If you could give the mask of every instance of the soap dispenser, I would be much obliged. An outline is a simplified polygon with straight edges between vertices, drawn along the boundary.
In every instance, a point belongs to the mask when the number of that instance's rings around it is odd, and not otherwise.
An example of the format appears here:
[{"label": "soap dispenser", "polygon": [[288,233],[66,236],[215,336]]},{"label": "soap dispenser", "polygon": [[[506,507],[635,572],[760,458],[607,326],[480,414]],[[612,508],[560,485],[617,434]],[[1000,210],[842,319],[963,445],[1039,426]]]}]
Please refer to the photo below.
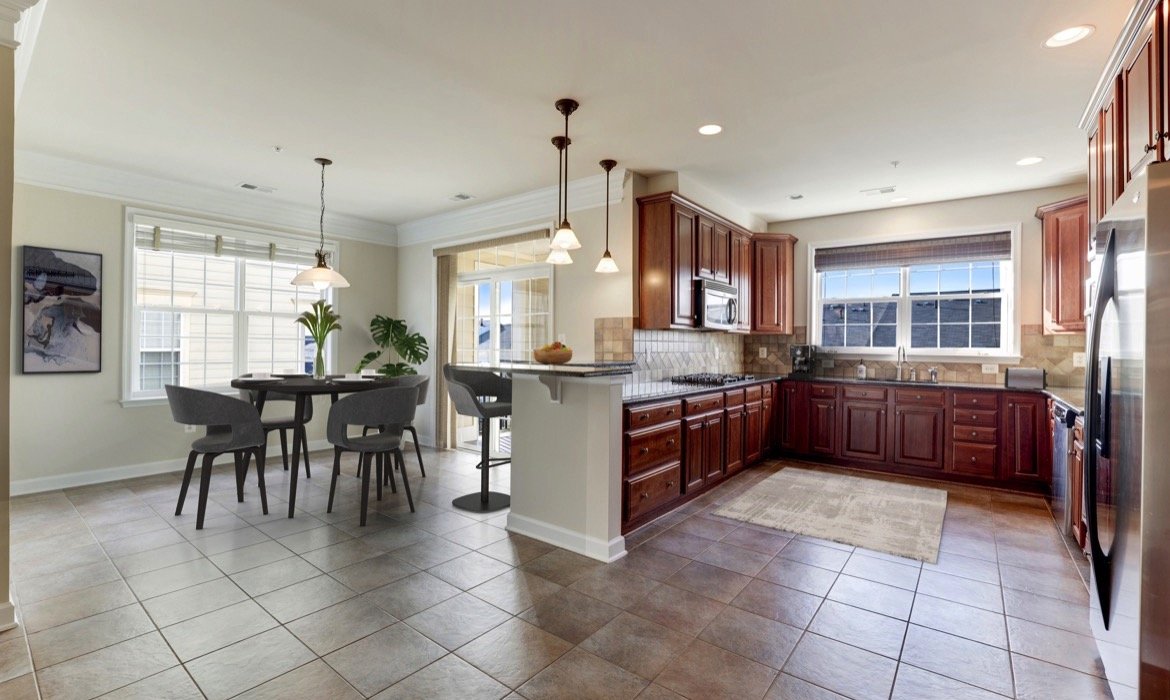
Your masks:
[{"label": "soap dispenser", "polygon": [[856,378],[860,380],[865,380],[867,377],[867,370],[866,366],[862,360],[856,367]]}]

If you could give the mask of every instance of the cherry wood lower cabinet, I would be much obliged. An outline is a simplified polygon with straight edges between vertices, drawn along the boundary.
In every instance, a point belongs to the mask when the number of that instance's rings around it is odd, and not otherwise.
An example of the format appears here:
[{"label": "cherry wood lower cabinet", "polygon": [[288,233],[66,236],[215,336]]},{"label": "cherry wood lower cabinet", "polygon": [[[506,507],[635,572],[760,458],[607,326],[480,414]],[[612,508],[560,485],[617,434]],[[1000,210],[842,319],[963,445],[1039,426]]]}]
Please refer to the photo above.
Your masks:
[{"label": "cherry wood lower cabinet", "polygon": [[1075,421],[1070,441],[1069,468],[1069,512],[1074,537],[1083,549],[1087,547],[1087,524],[1083,509],[1085,484],[1084,473],[1084,434],[1083,417],[1078,417]]},{"label": "cherry wood lower cabinet", "polygon": [[1003,438],[1002,443],[1001,478],[1007,480],[1021,480],[1048,483],[1051,477],[1051,445],[1045,438],[1048,434],[1046,427],[1046,398],[1041,394],[1005,392],[1001,397],[1002,405],[1001,410]]},{"label": "cherry wood lower cabinet", "polygon": [[808,423],[807,419],[808,383],[803,381],[785,381],[780,384],[777,404],[778,412],[776,444],[781,451],[798,454],[808,453]]},{"label": "cherry wood lower cabinet", "polygon": [[807,420],[808,451],[812,454],[826,455],[831,456],[837,454],[836,405],[836,398],[810,397],[808,401]]}]

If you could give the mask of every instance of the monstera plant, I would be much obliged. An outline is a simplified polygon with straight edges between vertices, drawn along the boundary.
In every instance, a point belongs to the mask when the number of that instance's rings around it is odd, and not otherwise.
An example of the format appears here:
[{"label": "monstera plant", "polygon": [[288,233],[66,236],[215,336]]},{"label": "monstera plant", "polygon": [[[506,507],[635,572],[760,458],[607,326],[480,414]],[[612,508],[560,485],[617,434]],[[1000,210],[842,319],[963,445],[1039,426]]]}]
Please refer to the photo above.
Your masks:
[{"label": "monstera plant", "polygon": [[413,366],[426,361],[429,355],[429,349],[426,339],[419,333],[409,331],[405,320],[391,318],[378,314],[370,322],[371,335],[378,349],[367,353],[359,362],[355,371],[359,372],[382,357],[389,350],[393,350],[400,360],[396,362],[387,362],[377,369],[379,374],[391,377],[418,374]]},{"label": "monstera plant", "polygon": [[341,329],[340,322],[340,316],[333,311],[332,306],[323,300],[313,303],[310,310],[303,312],[295,321],[305,327],[308,333],[315,340],[316,352],[313,376],[319,379],[325,377],[324,348],[329,333]]}]

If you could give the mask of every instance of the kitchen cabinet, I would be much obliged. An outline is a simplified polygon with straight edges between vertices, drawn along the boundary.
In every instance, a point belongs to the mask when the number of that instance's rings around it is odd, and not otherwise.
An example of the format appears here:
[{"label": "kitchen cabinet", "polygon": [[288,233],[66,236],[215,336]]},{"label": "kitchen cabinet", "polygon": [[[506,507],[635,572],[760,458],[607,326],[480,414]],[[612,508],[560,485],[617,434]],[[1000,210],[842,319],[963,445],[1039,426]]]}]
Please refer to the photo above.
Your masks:
[{"label": "kitchen cabinet", "polygon": [[705,479],[705,469],[706,453],[704,449],[704,441],[705,425],[703,416],[694,416],[684,419],[684,431],[685,437],[684,447],[685,471],[685,490],[688,494],[701,488]]},{"label": "kitchen cabinet", "polygon": [[744,442],[745,462],[749,464],[754,463],[762,457],[764,449],[764,419],[763,412],[764,386],[753,386],[745,389],[744,420]]},{"label": "kitchen cabinet", "polygon": [[944,465],[945,411],[945,391],[926,389],[896,389],[894,403],[894,429],[893,462],[941,471]]},{"label": "kitchen cabinet", "polygon": [[777,445],[781,450],[797,454],[804,454],[808,452],[807,426],[807,403],[808,397],[807,393],[808,383],[801,381],[786,381],[780,383],[778,407],[779,411]]},{"label": "kitchen cabinet", "polygon": [[753,266],[752,271],[752,331],[760,333],[792,334],[794,319],[793,301],[794,279],[793,259],[796,239],[788,234],[764,233],[754,233],[752,237]]},{"label": "kitchen cabinet", "polygon": [[777,392],[773,383],[765,383],[763,387],[763,394],[761,402],[762,448],[760,457],[771,454],[776,446],[776,400]]},{"label": "kitchen cabinet", "polygon": [[849,459],[883,462],[887,460],[887,429],[886,410],[888,398],[888,390],[883,387],[859,387],[847,385],[842,389],[841,414],[840,456]]},{"label": "kitchen cabinet", "polygon": [[[1088,170],[1088,193],[1087,197],[1088,211],[1088,231],[1094,231],[1100,219],[1103,208],[1101,188],[1102,177],[1101,170],[1100,131],[1100,117],[1098,114],[1089,137],[1088,152],[1089,157]],[[1091,257],[1092,251],[1088,247],[1091,242],[1091,237],[1087,238],[1085,250],[1081,251],[1085,254],[1086,258]]]},{"label": "kitchen cabinet", "polygon": [[998,391],[954,391],[950,402],[951,442],[946,469],[955,474],[986,479],[994,479],[998,476],[999,454],[999,404]]},{"label": "kitchen cabinet", "polygon": [[836,386],[831,384],[815,384],[810,386],[807,412],[808,452],[812,454],[832,456],[836,454],[837,439],[836,410]]},{"label": "kitchen cabinet", "polygon": [[1131,51],[1132,57],[1124,66],[1121,72],[1121,93],[1124,97],[1123,124],[1123,146],[1120,150],[1122,165],[1120,171],[1124,176],[1123,187],[1149,162],[1162,159],[1162,134],[1158,126],[1158,89],[1159,65],[1155,41],[1155,17],[1151,16],[1144,31]]},{"label": "kitchen cabinet", "polygon": [[704,446],[705,454],[704,469],[705,475],[704,486],[708,486],[721,479],[725,473],[723,437],[724,420],[721,412],[717,411],[706,415],[704,422]]},{"label": "kitchen cabinet", "polygon": [[639,199],[639,267],[638,290],[639,309],[638,322],[640,327],[653,329],[694,328],[695,322],[694,286],[696,257],[695,251],[697,212],[684,201],[670,193]]},{"label": "kitchen cabinet", "polygon": [[725,434],[723,442],[725,449],[723,460],[724,472],[729,476],[741,470],[745,464],[745,420],[744,389],[725,393],[725,404],[723,429]]},{"label": "kitchen cabinet", "polygon": [[1002,453],[1002,479],[1027,480],[1047,483],[1050,478],[1051,447],[1042,437],[1046,435],[1045,416],[1046,400],[1042,395],[1031,393],[1005,392],[1001,397],[1001,408],[1003,439],[1001,443]]},{"label": "kitchen cabinet", "polygon": [[752,270],[753,264],[752,255],[751,236],[748,232],[737,230],[731,230],[731,283],[737,290],[737,320],[735,332],[746,333],[752,331]]},{"label": "kitchen cabinet", "polygon": [[697,269],[695,274],[699,278],[724,283],[730,283],[730,227],[707,216],[700,214],[697,219],[696,249],[697,253]]},{"label": "kitchen cabinet", "polygon": [[[1118,89],[1114,87],[1109,94],[1101,111],[1101,184],[1102,215],[1110,208],[1120,195],[1119,178],[1119,123],[1116,94]],[[1119,81],[1115,79],[1115,86]]]},{"label": "kitchen cabinet", "polygon": [[1039,207],[1035,214],[1042,222],[1043,256],[1043,328],[1045,334],[1085,332],[1085,282],[1090,275],[1086,252],[1089,245],[1089,226],[1088,197],[1075,197]]},{"label": "kitchen cabinet", "polygon": [[1079,545],[1083,550],[1087,545],[1087,525],[1085,521],[1084,507],[1085,489],[1084,458],[1084,432],[1083,417],[1076,417],[1070,441],[1069,466],[1069,512],[1073,535]]}]

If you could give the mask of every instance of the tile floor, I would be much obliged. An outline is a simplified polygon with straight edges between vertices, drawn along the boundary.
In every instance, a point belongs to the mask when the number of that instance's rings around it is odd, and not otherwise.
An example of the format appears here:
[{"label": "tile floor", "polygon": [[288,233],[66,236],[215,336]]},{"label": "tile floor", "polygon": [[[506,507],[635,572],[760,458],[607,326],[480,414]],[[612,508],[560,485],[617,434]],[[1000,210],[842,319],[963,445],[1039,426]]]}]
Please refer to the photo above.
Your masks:
[{"label": "tile floor", "polygon": [[173,516],[178,477],[166,475],[13,499],[13,575],[21,626],[0,635],[0,698],[144,698],[532,698],[1106,698],[1111,696],[1087,624],[1087,591],[1041,500],[966,487],[951,488],[939,563],[931,565],[712,517],[716,506],[780,467],[773,462],[748,471],[629,538],[630,555],[608,566],[505,531],[503,514],[477,518],[449,509],[450,498],[477,488],[473,459],[457,453],[425,453],[429,476],[423,481],[409,458],[418,512],[408,513],[402,495],[387,495],[365,529],[357,526],[357,482],[347,461],[334,514],[325,513],[328,483],[324,455],[315,456],[314,478],[302,483],[296,519],[282,518],[283,471],[269,465],[270,516],[261,515],[252,479],[243,505],[236,503],[230,469],[215,476],[206,529],[194,531],[194,493],[183,516]]}]

